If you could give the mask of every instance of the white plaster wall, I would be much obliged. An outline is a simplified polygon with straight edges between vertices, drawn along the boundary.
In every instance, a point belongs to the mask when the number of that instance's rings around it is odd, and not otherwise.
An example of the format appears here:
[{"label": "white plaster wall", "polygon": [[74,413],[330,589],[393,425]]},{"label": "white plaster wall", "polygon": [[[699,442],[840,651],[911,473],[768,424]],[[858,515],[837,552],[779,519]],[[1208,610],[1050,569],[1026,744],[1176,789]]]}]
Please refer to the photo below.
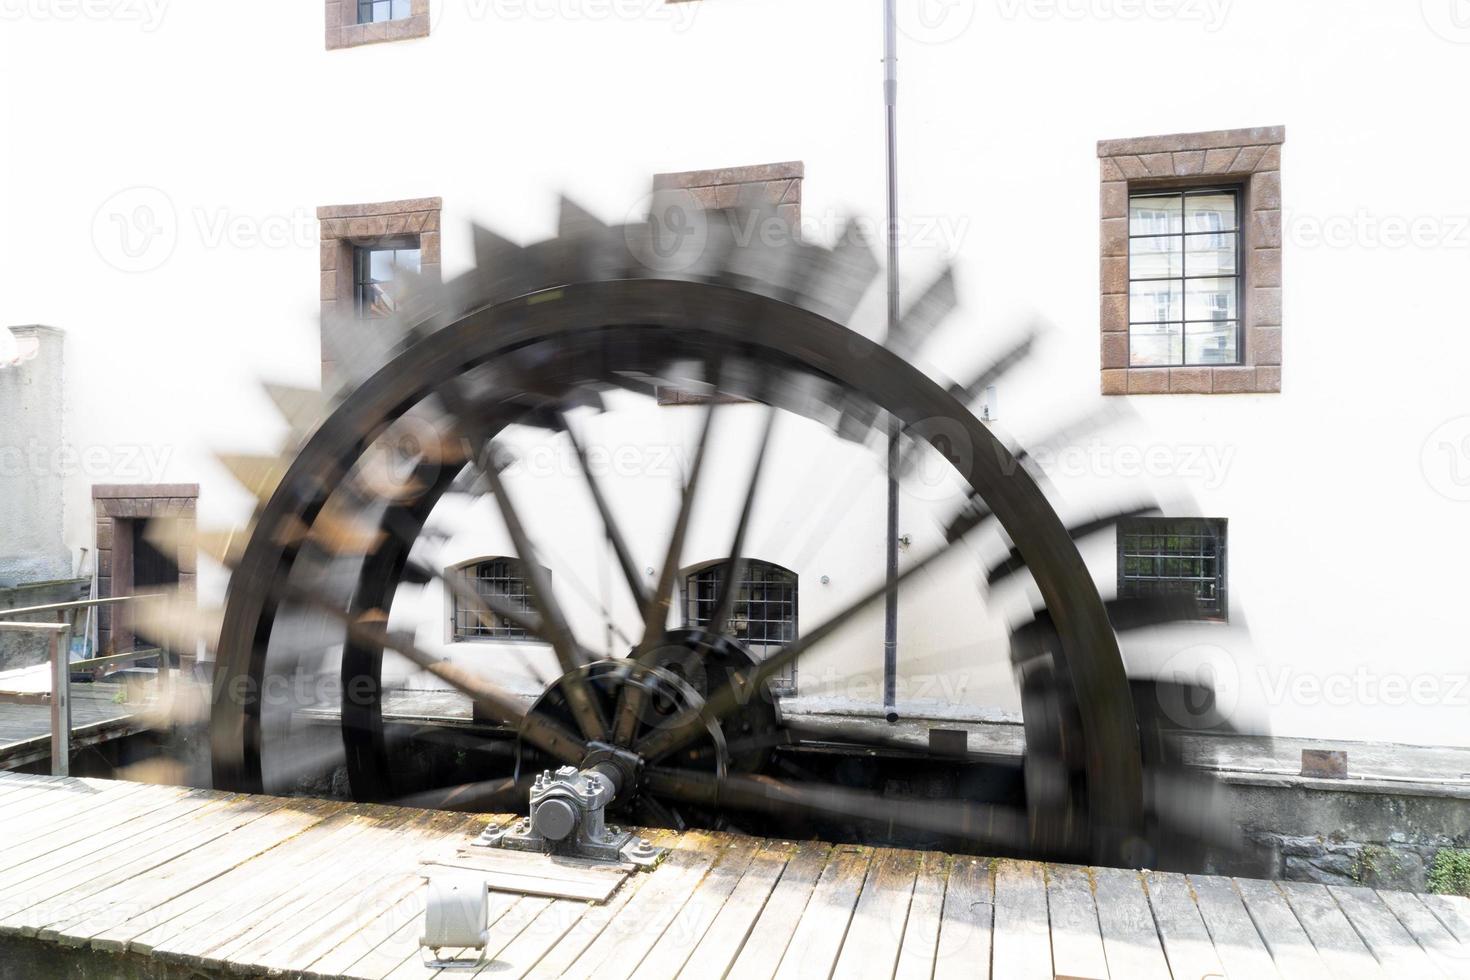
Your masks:
[{"label": "white plaster wall", "polygon": [[[1464,555],[1470,543],[1466,277],[1470,191],[1462,170],[1470,136],[1452,115],[1470,70],[1470,31],[1457,26],[1449,0],[1285,4],[1271,0],[1001,0],[957,3],[938,21],[905,14],[901,138],[906,277],[919,280],[949,256],[959,265],[966,304],[932,357],[955,375],[1007,341],[1033,313],[1055,326],[1036,364],[1001,387],[1001,427],[1024,441],[1067,418],[1118,407],[1097,396],[1097,139],[1284,123],[1285,392],[1278,396],[1131,398],[1138,418],[1057,461],[1052,475],[1074,512],[1087,513],[1131,492],[1116,471],[1137,468],[1152,449],[1157,492],[1191,498],[1198,513],[1229,518],[1232,626],[1131,647],[1131,659],[1211,664],[1283,734],[1469,744]],[[318,375],[316,205],[442,195],[445,274],[470,260],[467,221],[481,220],[525,241],[548,234],[560,189],[615,221],[636,210],[654,171],[803,159],[808,233],[822,238],[848,210],[876,217],[883,207],[879,5],[848,0],[707,0],[681,5],[437,0],[430,39],[326,53],[319,3],[254,8],[146,0],[101,0],[84,10],[57,0],[8,0],[1,6],[0,323],[51,322],[68,330],[72,441],[98,451],[67,474],[68,545],[90,543],[90,482],[200,481],[202,521],[238,519],[248,504],[207,455],[212,447],[267,449],[279,432],[256,378],[312,384]],[[840,600],[838,590],[881,568],[881,487],[871,480],[822,546],[800,548],[804,624]],[[906,649],[976,643],[966,620],[976,592],[960,586],[904,618]],[[803,684],[837,661],[877,677],[876,619],[860,637],[806,666]],[[636,484],[617,492],[656,543],[674,496]],[[813,521],[795,507],[756,534],[788,548]],[[1004,704],[1005,671],[987,667],[966,689],[965,701]],[[1086,544],[1105,592],[1114,586],[1111,541]],[[700,522],[688,559],[719,553],[723,528]],[[422,596],[425,635],[443,627],[435,596]],[[482,542],[456,541],[461,553],[498,550],[488,526]],[[579,524],[564,549],[595,549]],[[820,495],[791,488],[792,499],[823,510]],[[692,424],[689,410],[667,410],[665,426]],[[122,392],[104,385],[119,370],[132,379]],[[120,219],[139,253],[121,252]]]}]

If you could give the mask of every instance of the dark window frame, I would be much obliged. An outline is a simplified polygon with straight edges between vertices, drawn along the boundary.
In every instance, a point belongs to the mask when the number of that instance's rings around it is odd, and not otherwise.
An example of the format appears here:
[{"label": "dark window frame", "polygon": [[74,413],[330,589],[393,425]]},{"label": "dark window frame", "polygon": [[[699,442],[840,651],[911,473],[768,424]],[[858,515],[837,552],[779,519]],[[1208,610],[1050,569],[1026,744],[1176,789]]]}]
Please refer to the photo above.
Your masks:
[{"label": "dark window frame", "polygon": [[[449,573],[463,577],[480,595],[492,595],[510,602],[518,609],[534,613],[534,601],[528,580],[522,571],[524,564],[520,559],[509,556],[487,556],[466,562],[452,568]],[[450,642],[542,642],[539,638],[496,615],[489,625],[483,622],[484,617],[457,596],[450,594]],[[483,588],[487,582],[504,583],[504,587]],[[542,573],[549,582],[550,571],[542,567]]]},{"label": "dark window frame", "polygon": [[[1129,368],[1227,367],[1247,365],[1245,325],[1247,317],[1245,283],[1246,278],[1243,217],[1246,191],[1242,184],[1226,183],[1194,186],[1150,186],[1133,184],[1128,185],[1125,216],[1127,251],[1125,257],[1127,265],[1127,364]],[[1161,323],[1171,324],[1177,321],[1142,321],[1134,319],[1132,288],[1135,282],[1178,282],[1181,286],[1181,307],[1179,324],[1181,328],[1181,361],[1162,364],[1140,364],[1133,361],[1132,340],[1135,326],[1155,326]],[[1227,279],[1233,280],[1235,297],[1235,317],[1233,321],[1225,320],[1188,319],[1187,284],[1190,279]],[[1131,245],[1137,238],[1180,238],[1181,252],[1180,274],[1176,276],[1134,278]],[[1187,273],[1188,238],[1233,233],[1235,240],[1235,272],[1227,276],[1216,273],[1192,276]],[[1233,322],[1235,335],[1235,359],[1230,361],[1189,361],[1189,324],[1229,323]],[[1131,217],[1134,200],[1152,198],[1179,198],[1181,210],[1181,229],[1180,233],[1148,234],[1133,234]],[[1188,197],[1230,194],[1234,204],[1234,228],[1229,231],[1189,231],[1183,222]]]},{"label": "dark window frame", "polygon": [[[800,634],[799,607],[799,574],[772,562],[751,559],[745,562],[740,590],[748,596],[743,602],[738,592],[731,619],[737,618],[743,606],[747,614],[745,636],[732,633],[758,657],[764,656],[797,639]],[[716,561],[689,569],[683,577],[683,620],[686,628],[706,625],[717,598],[728,562]],[[790,695],[796,692],[796,664],[791,664],[770,681],[777,694]],[[755,601],[764,607],[758,620],[749,616],[751,598],[758,586],[762,597]],[[772,587],[781,590],[789,589],[789,598],[779,595],[774,599],[767,597]],[[750,639],[751,623],[761,623],[760,639]],[[773,617],[769,611],[774,605],[782,615]],[[773,638],[771,629],[773,625],[779,627],[779,635]]]},{"label": "dark window frame", "polygon": [[[374,280],[371,271],[371,258],[374,253],[409,251],[418,253],[418,269],[422,271],[423,263],[422,259],[423,251],[420,237],[415,235],[386,238],[355,246],[352,251],[353,269],[353,290],[352,294],[355,314],[358,319],[379,319],[389,314],[370,313],[370,304],[365,301],[368,288],[376,289],[392,280]],[[394,268],[399,268],[395,253]],[[385,294],[384,298],[391,303],[392,298]]]},{"label": "dark window frame", "polygon": [[[1199,608],[1198,620],[1229,622],[1228,545],[1228,520],[1223,518],[1181,517],[1140,517],[1121,520],[1117,527],[1117,591],[1120,598],[1149,597],[1187,592],[1178,583],[1212,583],[1213,598],[1201,599],[1197,592],[1193,597]],[[1190,562],[1214,562],[1214,575],[1205,575],[1202,566],[1195,575],[1161,573],[1157,563],[1150,574],[1143,573],[1138,564],[1129,567],[1130,560],[1134,562],[1161,562],[1185,570]],[[1185,539],[1196,538],[1213,543],[1213,554],[1203,544],[1192,553],[1184,545],[1168,543],[1168,539]],[[1136,541],[1139,538],[1165,539],[1165,543]],[[1172,588],[1166,583],[1176,583]]]}]

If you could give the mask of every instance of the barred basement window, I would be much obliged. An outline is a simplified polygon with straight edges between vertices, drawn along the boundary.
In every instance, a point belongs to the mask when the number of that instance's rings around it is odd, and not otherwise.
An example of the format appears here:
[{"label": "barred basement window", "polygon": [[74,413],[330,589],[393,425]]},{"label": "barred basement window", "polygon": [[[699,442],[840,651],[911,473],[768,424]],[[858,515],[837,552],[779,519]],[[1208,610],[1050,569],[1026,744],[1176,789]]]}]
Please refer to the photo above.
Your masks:
[{"label": "barred basement window", "polygon": [[[760,657],[767,656],[797,638],[797,595],[798,575],[775,564],[753,560],[747,562],[736,592],[728,631]],[[687,576],[685,584],[685,623],[689,626],[707,626],[715,611],[721,588],[727,574],[727,564],[722,562],[696,570]],[[773,687],[781,694],[795,694],[795,665],[790,665],[772,681]]]},{"label": "barred basement window", "polygon": [[[454,569],[450,573],[462,575],[480,596],[495,597],[521,611],[534,612],[534,600],[521,560],[513,558],[492,558]],[[454,602],[452,639],[456,641],[496,639],[511,640],[528,640],[535,639],[527,631],[498,616],[486,614],[456,595]]]},{"label": "barred basement window", "polygon": [[411,0],[358,0],[358,12],[357,23],[362,24],[378,23],[408,18],[411,14]]},{"label": "barred basement window", "polygon": [[1198,605],[1201,619],[1228,619],[1226,564],[1226,520],[1220,519],[1186,518],[1137,518],[1121,522],[1118,528],[1118,588],[1120,597],[1135,597],[1180,595],[1192,597]]},{"label": "barred basement window", "polygon": [[1241,364],[1239,190],[1231,188],[1133,192],[1129,197],[1129,365],[1136,367]]},{"label": "barred basement window", "polygon": [[396,308],[397,297],[393,294],[393,283],[396,276],[402,269],[418,273],[421,269],[421,250],[417,238],[386,242],[357,248],[355,252],[354,294],[357,316],[362,319],[390,316]]}]

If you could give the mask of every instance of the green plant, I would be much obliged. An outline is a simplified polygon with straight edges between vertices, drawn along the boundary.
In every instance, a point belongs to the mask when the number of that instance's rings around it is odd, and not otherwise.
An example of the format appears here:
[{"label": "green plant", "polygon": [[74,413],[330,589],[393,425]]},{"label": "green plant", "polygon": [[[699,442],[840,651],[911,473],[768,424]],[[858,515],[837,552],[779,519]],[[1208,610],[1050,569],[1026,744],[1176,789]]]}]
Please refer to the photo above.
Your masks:
[{"label": "green plant", "polygon": [[1369,883],[1378,873],[1380,859],[1386,855],[1386,851],[1383,847],[1373,844],[1366,844],[1360,848],[1354,860],[1351,874],[1354,881],[1363,884]]},{"label": "green plant", "polygon": [[112,698],[112,703],[117,704],[126,704],[128,699],[126,689],[121,689],[114,694]]},{"label": "green plant", "polygon": [[1442,848],[1436,854],[1428,875],[1429,891],[1438,894],[1451,894],[1470,897],[1470,848]]}]

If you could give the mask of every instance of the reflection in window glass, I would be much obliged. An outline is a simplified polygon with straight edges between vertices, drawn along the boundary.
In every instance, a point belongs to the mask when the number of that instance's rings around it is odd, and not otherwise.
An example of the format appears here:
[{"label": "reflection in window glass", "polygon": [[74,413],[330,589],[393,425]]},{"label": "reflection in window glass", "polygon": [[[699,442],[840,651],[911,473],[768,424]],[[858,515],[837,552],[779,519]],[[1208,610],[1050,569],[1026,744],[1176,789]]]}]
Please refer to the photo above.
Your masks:
[{"label": "reflection in window glass", "polygon": [[358,248],[355,257],[354,299],[358,318],[372,318],[389,316],[395,311],[399,297],[395,293],[395,280],[400,271],[419,272],[421,252],[417,243],[390,243]]},{"label": "reflection in window glass", "polygon": [[1129,196],[1129,345],[1131,366],[1219,365],[1240,363],[1239,192],[1234,189],[1189,189],[1177,191],[1140,192]]},{"label": "reflection in window glass", "polygon": [[358,14],[357,23],[362,24],[378,23],[409,18],[411,14],[411,0],[358,0]]}]

